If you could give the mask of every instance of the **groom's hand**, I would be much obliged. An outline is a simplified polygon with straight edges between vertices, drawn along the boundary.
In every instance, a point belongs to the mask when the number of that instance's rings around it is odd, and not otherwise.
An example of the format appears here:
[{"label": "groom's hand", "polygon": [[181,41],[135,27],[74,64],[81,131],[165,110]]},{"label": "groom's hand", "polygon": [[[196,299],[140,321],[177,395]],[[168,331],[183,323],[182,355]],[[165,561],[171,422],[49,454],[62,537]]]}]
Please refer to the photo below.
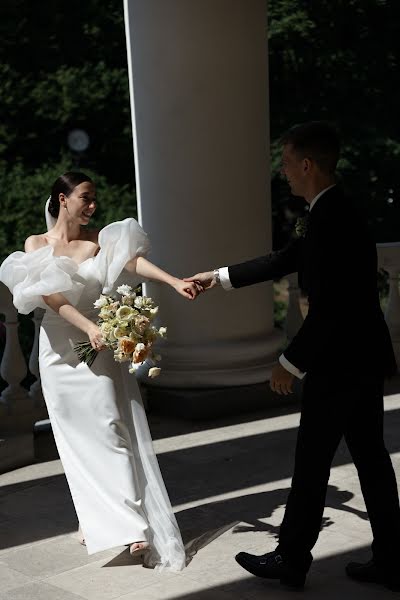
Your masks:
[{"label": "groom's hand", "polygon": [[288,371],[279,363],[277,363],[272,370],[270,382],[270,386],[273,391],[282,394],[286,395],[293,392],[292,388],[294,377],[295,376]]},{"label": "groom's hand", "polygon": [[217,284],[213,271],[206,272],[200,273],[188,278],[182,279],[187,282],[193,282],[200,285],[204,291],[211,289]]}]

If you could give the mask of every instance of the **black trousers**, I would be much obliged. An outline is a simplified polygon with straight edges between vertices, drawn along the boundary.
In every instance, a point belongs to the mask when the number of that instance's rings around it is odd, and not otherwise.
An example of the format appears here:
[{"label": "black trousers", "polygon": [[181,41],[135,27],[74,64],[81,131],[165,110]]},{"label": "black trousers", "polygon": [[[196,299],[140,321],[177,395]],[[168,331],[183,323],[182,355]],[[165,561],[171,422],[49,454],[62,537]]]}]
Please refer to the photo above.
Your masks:
[{"label": "black trousers", "polygon": [[304,382],[301,417],[296,449],[294,475],[280,532],[278,549],[287,559],[308,569],[312,560],[311,551],[317,540],[320,530],[332,460],[343,435],[357,470],[373,534],[372,548],[374,559],[388,568],[400,568],[400,510],[396,480],[390,457],[383,440],[383,380],[373,379],[355,383],[337,380],[333,382],[314,376],[308,376]]}]

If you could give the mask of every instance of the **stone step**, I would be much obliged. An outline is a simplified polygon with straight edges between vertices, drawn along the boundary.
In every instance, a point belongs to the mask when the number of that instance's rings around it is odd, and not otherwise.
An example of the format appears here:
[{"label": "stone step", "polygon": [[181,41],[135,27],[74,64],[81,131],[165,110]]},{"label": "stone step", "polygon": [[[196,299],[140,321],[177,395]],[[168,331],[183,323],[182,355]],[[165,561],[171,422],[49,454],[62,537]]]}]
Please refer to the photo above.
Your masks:
[{"label": "stone step", "polygon": [[34,452],[33,433],[23,433],[19,434],[14,434],[0,435],[0,473],[29,464],[34,463]]}]

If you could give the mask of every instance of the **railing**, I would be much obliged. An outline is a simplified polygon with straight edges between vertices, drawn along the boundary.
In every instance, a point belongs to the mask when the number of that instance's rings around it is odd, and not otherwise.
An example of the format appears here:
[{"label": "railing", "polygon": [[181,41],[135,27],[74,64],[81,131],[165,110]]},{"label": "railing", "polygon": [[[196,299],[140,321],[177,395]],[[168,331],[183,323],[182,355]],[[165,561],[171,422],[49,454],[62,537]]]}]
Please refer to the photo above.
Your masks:
[{"label": "railing", "polygon": [[[388,273],[389,292],[388,299],[385,311],[385,319],[388,325],[394,349],[398,367],[400,370],[400,291],[399,287],[400,265],[400,242],[396,243],[389,243],[377,244],[378,260],[378,267]],[[287,277],[288,281],[288,306],[285,329],[288,339],[292,339],[302,324],[303,318],[300,308],[300,292],[297,282],[297,274],[293,274]]]},{"label": "railing", "polygon": [[0,375],[7,385],[0,397],[0,471],[29,462],[33,460],[33,431],[35,422],[47,418],[47,413],[41,389],[38,365],[38,334],[43,311],[37,309],[34,313],[35,335],[29,363],[29,368],[32,374],[36,376],[36,381],[27,389],[21,385],[28,372],[25,358],[22,352],[18,332],[19,327],[17,311],[13,305],[11,295],[5,285],[0,282],[0,312],[6,317],[3,325],[5,329],[5,346],[0,368]]},{"label": "railing", "polygon": [[[12,303],[12,298],[7,288],[0,282],[0,313],[5,315],[6,342],[0,369],[1,376],[7,385],[0,397],[0,470],[13,467],[33,460],[33,430],[35,422],[48,418],[42,393],[38,365],[38,343],[40,323],[44,312],[38,309],[33,312],[33,319],[35,331],[33,345],[29,360],[29,371],[37,378],[28,390],[20,384],[26,377],[28,371],[19,340],[17,312]],[[400,244],[377,244],[379,264],[389,275],[389,295],[385,315],[392,338],[398,364],[400,367],[400,297],[399,286],[400,264]],[[285,328],[288,338],[292,339],[302,324],[303,318],[300,306],[300,291],[297,284],[297,274],[288,276],[288,307]]]},{"label": "railing", "polygon": [[399,286],[400,264],[400,242],[397,243],[377,244],[378,258],[379,267],[383,269],[388,273],[389,289],[389,293],[388,300],[385,312],[385,318],[389,328],[397,362],[398,368],[400,370],[400,293]]}]

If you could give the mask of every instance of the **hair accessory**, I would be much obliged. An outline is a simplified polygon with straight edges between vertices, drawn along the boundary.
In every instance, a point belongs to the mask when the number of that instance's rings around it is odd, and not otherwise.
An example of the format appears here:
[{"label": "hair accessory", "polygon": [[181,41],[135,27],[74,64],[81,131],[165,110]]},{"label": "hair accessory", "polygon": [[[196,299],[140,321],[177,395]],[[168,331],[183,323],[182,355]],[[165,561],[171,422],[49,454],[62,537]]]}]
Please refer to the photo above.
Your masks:
[{"label": "hair accessory", "polygon": [[45,207],[45,217],[46,221],[47,231],[51,230],[55,225],[57,221],[57,219],[52,216],[49,211],[49,207],[51,199],[51,196],[49,196],[46,202]]}]

